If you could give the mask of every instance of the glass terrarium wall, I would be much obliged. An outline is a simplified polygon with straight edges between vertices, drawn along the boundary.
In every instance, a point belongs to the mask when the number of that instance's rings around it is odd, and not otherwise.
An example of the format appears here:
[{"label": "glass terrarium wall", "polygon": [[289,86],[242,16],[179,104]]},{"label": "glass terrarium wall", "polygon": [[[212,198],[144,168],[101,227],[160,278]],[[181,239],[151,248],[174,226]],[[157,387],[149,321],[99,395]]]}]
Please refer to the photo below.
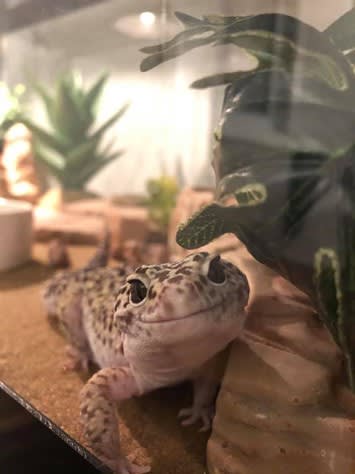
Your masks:
[{"label": "glass terrarium wall", "polygon": [[[177,312],[183,320],[192,315],[190,305],[199,299],[208,325],[213,319],[213,331],[203,332],[193,321],[187,339],[179,337],[188,365],[192,358],[185,345],[190,339],[194,348],[213,348],[229,304],[238,306],[240,313],[230,307],[239,329],[245,313],[242,304],[251,288],[243,337],[234,339],[215,410],[202,404],[201,417],[206,428],[212,412],[216,412],[212,430],[204,439],[193,430],[176,431],[176,413],[181,409],[179,392],[174,389],[165,406],[160,392],[128,413],[122,405],[123,451],[132,455],[139,443],[138,464],[153,461],[152,472],[279,474],[285,473],[348,474],[354,465],[355,397],[353,307],[355,270],[353,216],[354,201],[353,132],[355,128],[353,71],[355,54],[340,47],[326,28],[354,5],[348,0],[287,1],[249,0],[109,0],[6,0],[0,4],[1,41],[0,129],[12,125],[1,138],[0,175],[0,232],[9,229],[6,245],[0,244],[0,268],[15,269],[0,285],[4,317],[0,319],[0,332],[5,339],[0,381],[26,399],[43,420],[42,414],[85,454],[76,401],[84,380],[58,370],[66,340],[56,339],[40,308],[40,288],[54,268],[83,267],[94,252],[93,245],[110,233],[89,266],[93,271],[111,256],[125,267],[174,262],[160,273],[158,291],[174,282],[190,288],[202,298],[175,299]],[[33,224],[29,202],[7,204],[2,186],[3,176],[31,190],[42,177],[48,187],[30,199],[35,204]],[[233,263],[246,275],[249,285],[239,283],[229,294],[222,291],[228,279],[223,260]],[[134,278],[130,307],[157,296],[144,282]],[[175,263],[191,252],[203,249],[213,255],[208,266],[199,264],[203,254],[188,260],[188,268]],[[18,207],[26,210],[26,220],[12,226],[6,217],[9,211],[16,215]],[[19,244],[27,248],[4,266],[1,257]],[[346,41],[352,42],[355,13],[351,10]],[[89,297],[103,302],[88,281]],[[220,305],[222,317],[208,317]],[[182,275],[170,279],[168,267]],[[19,183],[17,164],[26,180]],[[174,308],[168,298],[164,313]],[[10,193],[10,197],[25,198],[29,195]],[[135,322],[130,312],[124,320]],[[31,247],[32,229],[36,239]]]},{"label": "glass terrarium wall", "polygon": [[[219,48],[201,48],[146,73],[140,72],[139,65],[143,57],[140,48],[167,40],[179,31],[179,23],[174,16],[174,11],[182,11],[195,16],[216,12],[223,15],[241,15],[265,12],[281,12],[296,16],[322,29],[351,6],[349,0],[336,2],[276,1],[212,1],[207,5],[201,1],[153,1],[136,2],[106,1],[62,15],[59,1],[56,16],[6,33],[2,39],[2,78],[11,88],[20,83],[26,85],[27,93],[24,100],[31,109],[31,118],[42,124],[46,124],[43,104],[34,90],[34,84],[38,83],[50,90],[61,75],[73,70],[80,75],[84,84],[90,86],[104,71],[110,75],[102,96],[98,121],[102,123],[128,101],[130,106],[122,118],[106,132],[103,143],[124,152],[120,158],[95,175],[87,186],[90,190],[105,195],[135,193],[144,193],[146,179],[164,174],[175,174],[181,185],[213,186],[214,180],[210,167],[212,131],[217,121],[223,92],[220,87],[196,91],[188,87],[194,79],[210,74],[229,63],[232,68],[248,69],[255,64],[246,54],[233,48],[222,53]],[[68,9],[69,2],[63,2],[63,11]],[[139,16],[145,12],[151,12],[154,16]]]}]

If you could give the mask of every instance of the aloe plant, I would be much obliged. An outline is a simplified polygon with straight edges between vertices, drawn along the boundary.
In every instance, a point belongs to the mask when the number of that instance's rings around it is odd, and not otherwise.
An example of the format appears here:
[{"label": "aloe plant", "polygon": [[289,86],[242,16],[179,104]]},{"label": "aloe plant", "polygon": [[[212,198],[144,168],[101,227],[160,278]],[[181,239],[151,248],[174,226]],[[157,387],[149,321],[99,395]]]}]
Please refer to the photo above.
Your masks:
[{"label": "aloe plant", "polygon": [[197,248],[227,232],[232,232],[243,241],[256,259],[274,269],[310,296],[325,325],[342,351],[350,388],[355,391],[355,8],[335,22],[323,32],[292,17],[280,14],[267,14],[245,17],[206,16],[199,19],[180,13],[176,15],[186,28],[174,38],[164,44],[143,49],[149,56],[142,61],[141,69],[145,71],[192,49],[206,45],[235,44],[257,59],[257,66],[252,71],[218,71],[214,75],[201,78],[191,86],[198,88],[227,84],[220,123],[215,134],[217,149],[214,165],[218,183],[215,202],[195,214],[177,231],[177,242],[187,249]]},{"label": "aloe plant", "polygon": [[100,126],[96,127],[99,99],[106,83],[108,78],[107,74],[101,76],[88,88],[83,87],[80,77],[72,71],[59,79],[53,92],[49,91],[42,85],[38,83],[34,85],[36,91],[44,105],[51,129],[45,129],[28,117],[23,117],[22,122],[33,132],[35,158],[48,169],[49,173],[55,177],[64,189],[73,190],[82,190],[90,179],[104,167],[120,156],[122,151],[112,149],[112,144],[103,147],[102,142],[105,134],[122,116],[128,108],[128,104],[124,105]]}]

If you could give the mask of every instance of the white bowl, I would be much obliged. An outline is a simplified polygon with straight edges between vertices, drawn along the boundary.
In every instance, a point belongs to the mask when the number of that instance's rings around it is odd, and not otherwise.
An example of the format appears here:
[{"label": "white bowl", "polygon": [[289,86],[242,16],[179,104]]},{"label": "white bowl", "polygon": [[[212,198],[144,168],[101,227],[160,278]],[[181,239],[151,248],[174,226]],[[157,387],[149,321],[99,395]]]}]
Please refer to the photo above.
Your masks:
[{"label": "white bowl", "polygon": [[8,270],[24,263],[31,258],[32,232],[32,205],[23,201],[19,201],[0,198],[0,271]]}]

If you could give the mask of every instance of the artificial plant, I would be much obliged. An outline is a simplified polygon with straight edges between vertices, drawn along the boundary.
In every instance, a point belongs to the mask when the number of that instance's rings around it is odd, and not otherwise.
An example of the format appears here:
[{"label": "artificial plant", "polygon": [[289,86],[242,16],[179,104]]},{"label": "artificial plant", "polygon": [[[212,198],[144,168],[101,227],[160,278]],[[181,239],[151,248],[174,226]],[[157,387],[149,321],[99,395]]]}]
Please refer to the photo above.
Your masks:
[{"label": "artificial plant", "polygon": [[355,53],[355,10],[351,10],[322,32],[290,16],[279,14],[265,14],[243,17],[204,16],[200,19],[181,13],[176,15],[186,28],[174,38],[163,44],[142,49],[149,56],[142,61],[141,69],[146,70],[199,46],[229,44],[238,46],[257,59],[257,66],[251,71],[219,71],[213,75],[199,79],[192,86],[198,88],[227,84],[220,125],[216,131],[217,150],[214,163],[218,183],[215,202],[200,211],[178,229],[177,242],[185,248],[196,248],[227,232],[234,232],[256,259],[274,269],[310,296],[322,319],[343,353],[350,387],[355,392],[355,79],[354,75]]},{"label": "artificial plant", "polygon": [[102,144],[106,131],[116,123],[126,111],[128,104],[123,105],[107,120],[101,126],[96,126],[99,100],[108,78],[107,74],[100,76],[90,87],[84,88],[80,76],[71,71],[58,80],[53,92],[48,91],[42,84],[35,84],[35,89],[44,104],[50,126],[50,130],[41,127],[28,117],[23,117],[23,122],[32,132],[35,139],[34,148],[36,159],[48,169],[49,173],[53,175],[64,189],[73,190],[82,190],[90,179],[104,167],[121,155],[121,151],[112,149],[112,144],[104,145]]},{"label": "artificial plant", "polygon": [[161,177],[148,180],[147,183],[147,192],[148,196],[144,202],[148,209],[150,219],[158,226],[160,231],[166,233],[168,228],[172,211],[174,209],[176,202],[176,198],[178,191],[178,186],[176,180],[172,177],[163,174]]}]

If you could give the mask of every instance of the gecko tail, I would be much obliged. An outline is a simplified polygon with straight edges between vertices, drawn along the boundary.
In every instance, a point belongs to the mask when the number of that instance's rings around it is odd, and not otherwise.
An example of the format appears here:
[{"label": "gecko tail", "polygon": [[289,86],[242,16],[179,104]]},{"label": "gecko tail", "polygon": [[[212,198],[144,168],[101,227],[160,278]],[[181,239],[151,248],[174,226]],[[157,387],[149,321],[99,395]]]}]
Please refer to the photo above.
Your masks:
[{"label": "gecko tail", "polygon": [[93,269],[107,266],[110,257],[111,239],[111,235],[108,227],[106,227],[104,235],[99,244],[95,253],[85,266],[84,269],[89,270]]}]

